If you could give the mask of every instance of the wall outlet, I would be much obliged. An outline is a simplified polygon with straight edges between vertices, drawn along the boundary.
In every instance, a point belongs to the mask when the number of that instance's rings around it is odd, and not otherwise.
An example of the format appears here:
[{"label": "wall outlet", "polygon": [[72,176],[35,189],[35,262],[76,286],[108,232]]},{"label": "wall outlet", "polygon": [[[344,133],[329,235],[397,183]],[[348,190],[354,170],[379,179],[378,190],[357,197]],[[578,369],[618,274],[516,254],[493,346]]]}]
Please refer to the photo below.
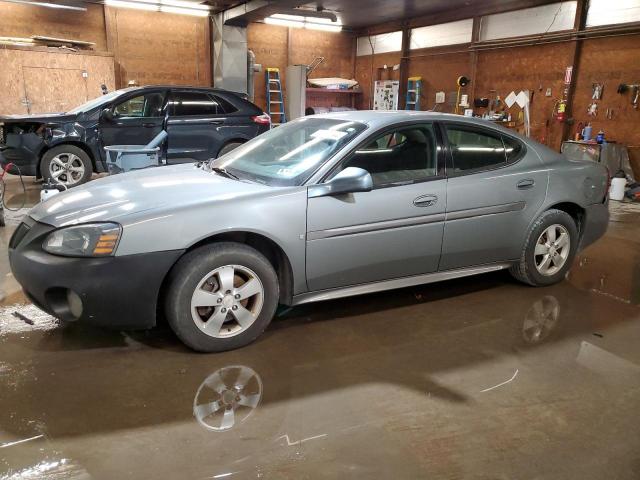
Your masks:
[{"label": "wall outlet", "polygon": [[437,104],[445,103],[445,92],[441,91],[437,92],[436,93],[436,98],[435,100]]},{"label": "wall outlet", "polygon": [[546,89],[545,96],[547,97],[551,97],[552,95],[552,90],[550,87]]}]

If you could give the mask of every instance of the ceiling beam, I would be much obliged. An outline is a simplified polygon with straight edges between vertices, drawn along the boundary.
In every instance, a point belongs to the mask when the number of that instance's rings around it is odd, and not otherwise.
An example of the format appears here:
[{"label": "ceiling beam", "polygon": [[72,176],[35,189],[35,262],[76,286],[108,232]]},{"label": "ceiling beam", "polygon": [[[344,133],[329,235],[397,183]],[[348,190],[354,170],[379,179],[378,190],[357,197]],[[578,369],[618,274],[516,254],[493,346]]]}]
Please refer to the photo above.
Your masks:
[{"label": "ceiling beam", "polygon": [[252,0],[245,3],[224,11],[224,24],[227,25],[245,27],[252,22],[258,22],[271,15],[278,13],[284,13],[291,14],[291,10],[300,4],[301,0],[279,0],[276,2],[265,0]]}]

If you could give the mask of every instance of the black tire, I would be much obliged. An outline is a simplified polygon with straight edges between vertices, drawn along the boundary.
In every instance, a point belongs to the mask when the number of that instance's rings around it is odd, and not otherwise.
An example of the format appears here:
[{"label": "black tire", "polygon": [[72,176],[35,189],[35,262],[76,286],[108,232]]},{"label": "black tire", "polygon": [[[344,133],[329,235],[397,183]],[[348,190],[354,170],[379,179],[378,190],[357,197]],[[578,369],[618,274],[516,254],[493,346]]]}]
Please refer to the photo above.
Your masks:
[{"label": "black tire", "polygon": [[[64,144],[55,147],[47,151],[42,157],[40,165],[40,172],[45,181],[59,182],[51,176],[50,166],[54,158],[58,156],[67,154],[76,156],[84,167],[84,172],[78,180],[71,185],[66,185],[69,187],[77,186],[87,182],[91,178],[93,171],[93,164],[90,157],[85,151],[78,147],[73,145]],[[61,181],[58,183],[65,183]]]},{"label": "black tire", "polygon": [[[189,347],[199,352],[218,352],[235,349],[251,343],[267,328],[273,317],[278,304],[279,294],[279,287],[277,275],[272,265],[261,253],[246,245],[230,242],[223,242],[203,246],[184,255],[173,268],[170,274],[165,305],[167,321],[177,336]],[[264,290],[262,308],[256,319],[249,327],[233,336],[222,338],[207,335],[196,325],[191,312],[191,298],[199,283],[208,273],[226,265],[238,265],[249,269],[256,274]]]},{"label": "black tire", "polygon": [[230,142],[226,144],[222,147],[218,153],[217,157],[219,157],[233,150],[243,144],[243,142],[239,142],[235,141],[237,142]]},{"label": "black tire", "polygon": [[[555,209],[551,209],[542,213],[529,230],[520,261],[512,266],[509,271],[513,277],[522,282],[534,286],[544,286],[554,284],[560,282],[565,276],[571,266],[576,253],[579,241],[579,234],[578,229],[574,220],[569,214],[563,211]],[[569,234],[570,245],[569,254],[561,268],[557,272],[552,275],[543,275],[536,269],[534,251],[538,240],[541,234],[549,227],[555,224],[563,225]]]}]

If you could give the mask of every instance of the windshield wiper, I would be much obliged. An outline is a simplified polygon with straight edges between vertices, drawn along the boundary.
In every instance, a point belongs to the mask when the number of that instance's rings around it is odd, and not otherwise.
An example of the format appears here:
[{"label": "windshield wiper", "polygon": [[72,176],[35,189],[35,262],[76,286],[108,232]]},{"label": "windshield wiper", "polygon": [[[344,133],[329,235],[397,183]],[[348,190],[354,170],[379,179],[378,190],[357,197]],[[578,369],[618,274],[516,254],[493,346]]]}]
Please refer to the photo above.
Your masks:
[{"label": "windshield wiper", "polygon": [[239,180],[241,179],[236,175],[230,172],[224,168],[222,167],[210,167],[212,171],[232,179]]}]

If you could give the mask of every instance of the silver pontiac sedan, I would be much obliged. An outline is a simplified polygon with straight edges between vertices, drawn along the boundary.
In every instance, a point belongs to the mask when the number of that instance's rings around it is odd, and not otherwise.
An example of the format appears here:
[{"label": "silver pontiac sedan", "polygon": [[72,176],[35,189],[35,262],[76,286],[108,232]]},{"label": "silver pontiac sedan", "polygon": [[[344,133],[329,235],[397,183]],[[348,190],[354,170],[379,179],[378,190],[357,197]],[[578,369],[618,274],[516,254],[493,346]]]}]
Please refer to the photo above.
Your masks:
[{"label": "silver pontiac sedan", "polygon": [[12,271],[30,299],[42,309],[63,320],[88,322],[121,328],[151,328],[162,315],[183,342],[197,351],[223,351],[249,344],[267,328],[279,304],[292,305],[339,298],[507,269],[519,280],[535,287],[562,281],[577,251],[602,236],[608,225],[608,171],[600,164],[570,160],[531,140],[484,121],[452,115],[420,112],[358,112],[303,117],[270,131],[212,162],[142,170],[104,178],[55,196],[35,207],[12,235],[9,252]]}]

